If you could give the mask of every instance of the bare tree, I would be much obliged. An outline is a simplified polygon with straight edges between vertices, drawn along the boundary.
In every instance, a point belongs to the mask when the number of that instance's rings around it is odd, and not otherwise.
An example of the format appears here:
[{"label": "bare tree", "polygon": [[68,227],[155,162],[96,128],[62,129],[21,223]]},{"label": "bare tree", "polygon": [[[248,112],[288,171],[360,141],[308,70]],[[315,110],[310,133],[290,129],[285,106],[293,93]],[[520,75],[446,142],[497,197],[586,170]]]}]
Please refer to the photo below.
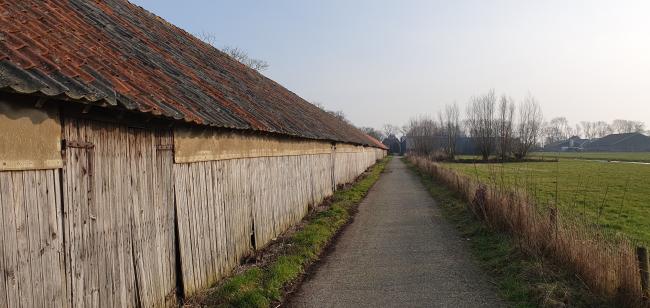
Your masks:
[{"label": "bare tree", "polygon": [[235,47],[226,46],[221,50],[236,60],[249,67],[255,70],[260,71],[266,70],[270,66],[267,62],[263,60],[250,57],[245,51],[239,48]]},{"label": "bare tree", "polygon": [[540,106],[536,99],[531,95],[529,94],[527,98],[520,104],[519,111],[519,116],[516,130],[517,140],[514,144],[514,154],[517,159],[521,159],[527,156],[531,149],[534,147],[541,132],[543,117],[542,111]]},{"label": "bare tree", "polygon": [[581,138],[583,133],[582,131],[582,127],[578,124],[575,124],[571,135],[573,136],[577,136],[577,137]]},{"label": "bare tree", "polygon": [[441,121],[441,126],[443,127],[445,138],[446,136],[445,152],[448,158],[454,160],[456,153],[456,146],[459,134],[460,134],[460,113],[458,105],[454,102],[453,104],[449,104],[445,106],[444,113],[440,113]]},{"label": "bare tree", "polygon": [[596,138],[596,134],[595,123],[587,121],[582,121],[581,120],[580,125],[584,134],[585,138],[590,140]]},{"label": "bare tree", "polygon": [[351,123],[347,118],[343,111],[339,110],[335,111],[326,110],[328,113],[341,121],[342,121],[346,123],[351,124]]},{"label": "bare tree", "polygon": [[617,119],[612,122],[611,127],[613,133],[621,134],[626,133],[640,133],[644,132],[645,128],[645,123],[638,121],[634,121],[619,119]]},{"label": "bare tree", "polygon": [[467,123],[471,137],[475,139],[478,150],[481,154],[483,160],[487,160],[492,153],[494,148],[495,130],[494,125],[495,121],[494,118],[496,99],[494,90],[490,90],[485,94],[481,96],[471,98],[470,102],[467,108]]},{"label": "bare tree", "polygon": [[216,48],[217,44],[217,37],[213,33],[205,31],[201,31],[200,33],[196,33],[193,35],[202,41]]},{"label": "bare tree", "polygon": [[[266,61],[250,57],[247,52],[239,48],[235,47],[228,46],[224,46],[221,50],[232,58],[245,65],[257,71],[262,71],[267,69],[269,65]],[[217,49],[217,37],[212,33],[203,31],[194,35],[204,42],[211,45]]]},{"label": "bare tree", "polygon": [[407,125],[408,129],[407,133],[406,133],[409,150],[420,155],[430,155],[435,149],[434,137],[438,134],[439,128],[436,122],[431,117],[425,116],[419,116],[411,119]]},{"label": "bare tree", "polygon": [[573,130],[571,128],[568,121],[565,117],[557,117],[552,119],[545,127],[544,132],[546,136],[546,144],[554,143],[560,141],[568,139],[571,135]]},{"label": "bare tree", "polygon": [[311,102],[313,105],[328,113],[339,120],[340,120],[346,123],[350,124],[352,123],[348,120],[343,111],[339,110],[336,111],[328,110],[319,102]]},{"label": "bare tree", "polygon": [[610,126],[606,122],[602,121],[598,121],[594,123],[593,122],[594,128],[594,134],[595,138],[601,138],[612,133],[612,130]]},{"label": "bare tree", "polygon": [[378,140],[381,141],[385,138],[385,136],[383,132],[374,128],[370,127],[360,127],[359,129],[365,133]]},{"label": "bare tree", "polygon": [[496,136],[498,140],[497,152],[501,159],[507,159],[510,154],[512,149],[513,129],[513,120],[516,106],[513,99],[506,96],[502,95],[499,101],[498,111],[496,123]]},{"label": "bare tree", "polygon": [[397,136],[401,131],[401,129],[397,126],[390,124],[386,123],[388,124],[384,124],[382,128],[383,131],[386,136],[392,136],[390,135]]}]

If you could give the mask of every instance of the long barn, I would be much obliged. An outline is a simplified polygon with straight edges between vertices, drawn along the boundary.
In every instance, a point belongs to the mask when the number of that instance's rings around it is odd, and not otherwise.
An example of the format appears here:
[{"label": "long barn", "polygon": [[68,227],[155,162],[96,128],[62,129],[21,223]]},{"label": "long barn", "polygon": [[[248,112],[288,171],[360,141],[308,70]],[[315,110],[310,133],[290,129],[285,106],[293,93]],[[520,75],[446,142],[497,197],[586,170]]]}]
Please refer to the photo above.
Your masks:
[{"label": "long barn", "polygon": [[121,0],[99,1],[74,0],[48,1],[0,1],[0,307],[88,307],[175,306],[180,296],[189,296],[227,276],[243,257],[262,247],[304,217],[310,207],[331,195],[338,185],[350,182],[387,153],[379,142],[312,105],[285,88],[144,9]]}]

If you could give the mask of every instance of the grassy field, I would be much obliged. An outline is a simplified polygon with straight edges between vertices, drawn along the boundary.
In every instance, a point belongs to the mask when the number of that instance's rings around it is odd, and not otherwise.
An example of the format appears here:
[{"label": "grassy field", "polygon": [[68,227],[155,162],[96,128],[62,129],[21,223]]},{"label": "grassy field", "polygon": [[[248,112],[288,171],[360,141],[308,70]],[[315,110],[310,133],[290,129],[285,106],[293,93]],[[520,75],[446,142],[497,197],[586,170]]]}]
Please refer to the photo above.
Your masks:
[{"label": "grassy field", "polygon": [[477,164],[445,163],[446,166],[456,169],[485,181],[502,187],[526,189],[543,206],[550,206],[557,201],[559,210],[564,214],[587,223],[601,226],[607,231],[623,235],[635,241],[650,245],[650,165],[646,165],[566,159],[561,159],[557,162],[541,162],[490,164]]},{"label": "grassy field", "polygon": [[547,158],[563,158],[595,160],[609,160],[616,161],[639,162],[650,162],[650,152],[539,152],[531,154],[531,157],[538,158],[542,157]]},{"label": "grassy field", "polygon": [[565,268],[556,264],[546,256],[540,258],[532,257],[522,252],[514,239],[506,233],[498,232],[490,229],[474,216],[461,196],[446,187],[444,183],[439,182],[430,175],[423,172],[404,158],[405,163],[419,176],[423,184],[429,191],[443,211],[444,216],[454,224],[461,233],[463,238],[467,238],[473,255],[478,262],[490,277],[490,281],[496,285],[500,296],[509,302],[511,307],[562,307],[566,305],[573,307],[598,307],[615,306],[605,299],[594,294],[574,275]]}]

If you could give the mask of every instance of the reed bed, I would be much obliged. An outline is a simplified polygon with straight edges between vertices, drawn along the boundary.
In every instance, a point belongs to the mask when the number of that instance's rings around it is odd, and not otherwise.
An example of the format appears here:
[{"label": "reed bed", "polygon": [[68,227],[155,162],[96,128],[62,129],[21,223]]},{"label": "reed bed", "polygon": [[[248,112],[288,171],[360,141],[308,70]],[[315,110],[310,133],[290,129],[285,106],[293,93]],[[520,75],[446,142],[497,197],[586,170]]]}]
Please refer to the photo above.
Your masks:
[{"label": "reed bed", "polygon": [[648,303],[641,286],[641,277],[635,247],[628,239],[613,236],[597,228],[560,214],[556,206],[538,204],[524,187],[517,189],[508,188],[491,183],[482,182],[478,179],[451,169],[424,157],[410,156],[408,160],[421,170],[433,176],[440,182],[466,199],[470,211],[485,223],[489,228],[511,234],[521,250],[533,257],[547,257],[575,272],[576,276],[595,294],[614,300],[622,306],[637,307],[649,307]]}]

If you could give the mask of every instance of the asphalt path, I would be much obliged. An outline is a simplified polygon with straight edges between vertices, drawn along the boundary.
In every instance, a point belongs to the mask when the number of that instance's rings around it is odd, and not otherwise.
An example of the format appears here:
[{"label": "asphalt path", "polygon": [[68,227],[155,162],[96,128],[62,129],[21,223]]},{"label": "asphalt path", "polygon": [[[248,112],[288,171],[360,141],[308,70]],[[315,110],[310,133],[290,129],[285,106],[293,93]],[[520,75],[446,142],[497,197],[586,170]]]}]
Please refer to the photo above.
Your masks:
[{"label": "asphalt path", "polygon": [[441,215],[441,211],[419,180],[399,158],[391,161],[384,173],[361,204],[353,222],[343,231],[330,252],[317,266],[287,303],[288,307],[495,307],[506,306],[497,296],[494,288],[486,274],[479,269],[471,257],[467,241]]}]

